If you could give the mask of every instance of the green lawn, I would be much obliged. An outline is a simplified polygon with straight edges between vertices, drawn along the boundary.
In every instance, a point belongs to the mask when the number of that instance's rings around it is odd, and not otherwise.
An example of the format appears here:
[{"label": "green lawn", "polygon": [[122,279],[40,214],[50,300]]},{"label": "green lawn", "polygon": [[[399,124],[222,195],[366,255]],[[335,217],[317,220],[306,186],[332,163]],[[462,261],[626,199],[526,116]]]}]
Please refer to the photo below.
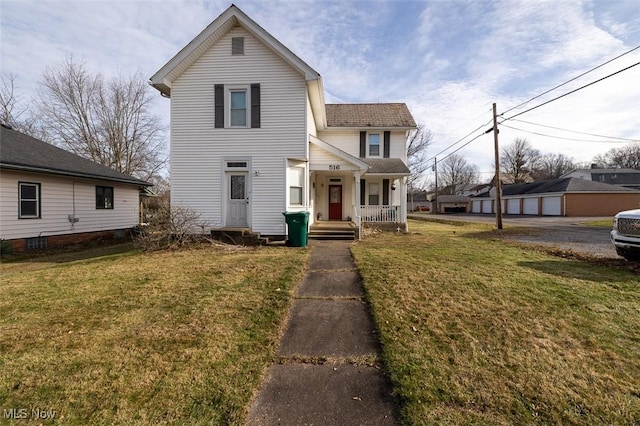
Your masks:
[{"label": "green lawn", "polygon": [[267,248],[224,251],[210,247],[193,249],[148,253],[130,252],[67,263],[71,259],[50,261],[45,256],[33,262],[3,263],[0,268],[3,275],[0,289],[0,414],[5,422],[4,410],[37,408],[57,413],[54,420],[64,424],[242,424],[247,406],[273,356],[294,288],[302,276],[308,249]]},{"label": "green lawn", "polygon": [[366,291],[381,337],[384,361],[400,403],[403,423],[413,425],[448,424],[640,424],[640,280],[637,274],[555,257],[505,242],[481,225],[410,222],[411,235],[377,234],[354,245],[352,250],[362,274]]}]

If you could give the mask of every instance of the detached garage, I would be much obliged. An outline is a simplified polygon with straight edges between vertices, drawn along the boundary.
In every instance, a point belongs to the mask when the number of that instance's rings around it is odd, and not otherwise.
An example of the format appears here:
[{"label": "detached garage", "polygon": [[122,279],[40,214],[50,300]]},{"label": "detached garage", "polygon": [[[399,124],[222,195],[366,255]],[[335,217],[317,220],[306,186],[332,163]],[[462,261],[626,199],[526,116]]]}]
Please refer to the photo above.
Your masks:
[{"label": "detached garage", "polygon": [[[636,209],[640,207],[640,191],[623,187],[588,180],[573,178],[562,178],[522,184],[506,185],[502,186],[502,193],[503,205],[507,205],[503,213],[514,215],[566,216],[612,216],[621,210]],[[472,203],[472,213],[494,213],[495,187],[488,192],[474,197]],[[482,206],[481,211],[477,211],[476,206]]]}]

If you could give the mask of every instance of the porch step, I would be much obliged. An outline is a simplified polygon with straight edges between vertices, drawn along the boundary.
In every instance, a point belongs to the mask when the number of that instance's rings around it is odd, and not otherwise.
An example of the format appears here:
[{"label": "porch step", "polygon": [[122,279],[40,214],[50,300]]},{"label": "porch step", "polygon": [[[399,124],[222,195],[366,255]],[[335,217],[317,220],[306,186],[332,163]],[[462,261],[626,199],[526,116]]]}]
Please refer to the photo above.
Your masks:
[{"label": "porch step", "polygon": [[310,229],[308,237],[309,239],[322,240],[356,240],[356,235],[355,231],[351,230],[337,229]]},{"label": "porch step", "polygon": [[249,228],[220,228],[211,230],[211,237],[224,243],[247,246],[252,246],[265,245],[269,243],[269,238],[261,237],[259,233],[252,232]]}]

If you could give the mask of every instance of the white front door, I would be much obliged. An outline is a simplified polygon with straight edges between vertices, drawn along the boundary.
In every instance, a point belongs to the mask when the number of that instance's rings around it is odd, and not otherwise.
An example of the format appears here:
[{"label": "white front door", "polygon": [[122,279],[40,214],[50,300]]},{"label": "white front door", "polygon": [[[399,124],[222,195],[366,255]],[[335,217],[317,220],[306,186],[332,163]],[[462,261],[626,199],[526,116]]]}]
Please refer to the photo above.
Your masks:
[{"label": "white front door", "polygon": [[233,227],[248,227],[247,216],[248,205],[249,201],[247,187],[247,172],[229,172],[227,175],[227,209],[226,226]]}]

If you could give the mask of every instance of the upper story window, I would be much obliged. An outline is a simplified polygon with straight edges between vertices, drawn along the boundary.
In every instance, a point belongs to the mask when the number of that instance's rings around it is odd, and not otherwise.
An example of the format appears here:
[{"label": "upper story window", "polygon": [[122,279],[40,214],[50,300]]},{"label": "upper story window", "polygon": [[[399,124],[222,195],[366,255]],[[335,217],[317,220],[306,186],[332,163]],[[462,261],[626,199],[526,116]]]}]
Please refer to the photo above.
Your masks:
[{"label": "upper story window", "polygon": [[229,123],[230,127],[247,127],[247,123],[249,122],[247,104],[247,89],[229,89],[230,121]]},{"label": "upper story window", "polygon": [[369,156],[380,156],[380,134],[378,133],[370,133],[369,136]]},{"label": "upper story window", "polygon": [[214,115],[215,113],[214,124],[215,128],[261,128],[261,90],[259,82],[248,85],[235,85],[214,84]]},{"label": "upper story window", "polygon": [[114,188],[105,186],[96,186],[96,209],[114,209]]},{"label": "upper story window", "polygon": [[40,218],[40,183],[35,183],[19,182],[19,218],[21,219]]},{"label": "upper story window", "polygon": [[244,55],[244,37],[232,37],[232,55]]}]

